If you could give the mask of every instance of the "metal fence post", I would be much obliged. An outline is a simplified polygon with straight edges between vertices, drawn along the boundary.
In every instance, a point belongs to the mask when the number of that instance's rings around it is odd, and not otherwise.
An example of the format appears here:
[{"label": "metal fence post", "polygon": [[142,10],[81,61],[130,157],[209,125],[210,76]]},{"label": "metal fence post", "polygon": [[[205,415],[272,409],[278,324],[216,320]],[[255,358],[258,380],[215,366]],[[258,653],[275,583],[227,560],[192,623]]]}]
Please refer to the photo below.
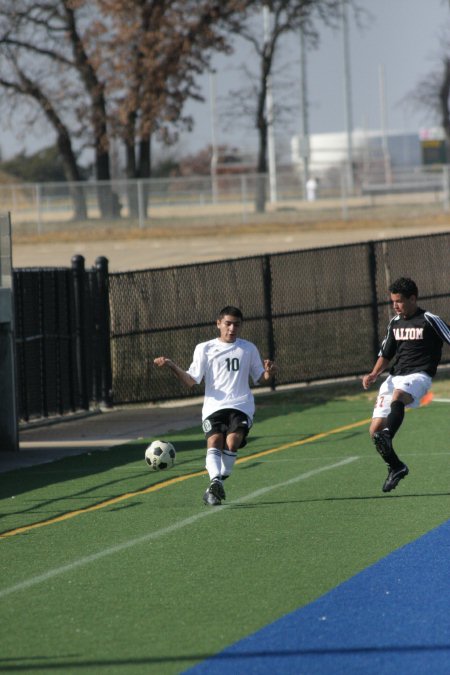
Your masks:
[{"label": "metal fence post", "polygon": [[[271,360],[275,360],[275,345],[273,325],[272,306],[272,284],[271,261],[271,256],[268,254],[263,257],[263,275],[264,297],[265,316],[268,328],[267,331],[267,336],[269,353],[268,358]],[[271,389],[275,390],[276,387],[275,382],[275,378],[272,378],[270,385]]]},{"label": "metal fence post", "polygon": [[24,275],[23,271],[15,269],[14,276],[15,333],[16,343],[17,366],[18,382],[18,403],[19,407],[18,416],[26,421],[29,421],[29,412],[27,390],[25,384],[27,381],[27,365],[25,351],[25,339],[24,316],[23,302],[24,290],[23,285]]},{"label": "metal fence post", "polygon": [[374,361],[377,359],[379,350],[378,329],[379,320],[378,305],[378,298],[376,281],[377,275],[377,267],[375,245],[375,241],[370,241],[368,244],[368,268],[371,292],[371,305],[372,315],[373,337],[373,345]]},{"label": "metal fence post", "polygon": [[11,264],[12,259],[11,250],[11,224],[9,214],[0,217],[0,451],[18,451],[19,445],[16,388],[16,371],[14,311],[14,288]]},{"label": "metal fence post", "polygon": [[145,214],[144,203],[143,184],[143,180],[138,178],[137,182],[138,204],[138,218],[139,228],[141,229],[145,227]]},{"label": "metal fence post", "polygon": [[35,186],[36,202],[37,223],[38,229],[38,233],[41,234],[42,232],[42,226],[41,193],[41,186],[40,184],[36,184]]},{"label": "metal fence post", "polygon": [[442,171],[443,193],[443,206],[444,210],[448,212],[450,209],[450,197],[449,174],[449,165],[444,165]]},{"label": "metal fence post", "polygon": [[45,317],[44,279],[44,271],[41,267],[38,272],[38,289],[39,287],[38,300],[39,334],[40,335],[39,346],[39,357],[41,377],[40,383],[41,405],[41,416],[48,417],[49,413],[48,404],[47,389],[46,344]]},{"label": "metal fence post", "polygon": [[248,196],[247,191],[247,177],[243,174],[241,177],[241,192],[242,214],[242,222],[247,222],[247,206]]},{"label": "metal fence post", "polygon": [[341,167],[340,177],[341,181],[341,212],[342,220],[348,220],[348,189],[347,176],[345,172],[347,170]]},{"label": "metal fence post", "polygon": [[112,407],[113,403],[112,382],[111,352],[110,343],[110,322],[109,299],[109,282],[108,259],[100,255],[95,262],[96,278],[97,282],[98,304],[96,310],[96,320],[95,320],[99,351],[100,379],[99,385],[100,403],[105,407]]},{"label": "metal fence post", "polygon": [[85,260],[83,256],[79,255],[72,256],[72,271],[75,313],[74,319],[75,333],[76,375],[76,381],[78,385],[79,401],[81,409],[89,410],[89,398],[87,382],[86,362],[85,297]]}]

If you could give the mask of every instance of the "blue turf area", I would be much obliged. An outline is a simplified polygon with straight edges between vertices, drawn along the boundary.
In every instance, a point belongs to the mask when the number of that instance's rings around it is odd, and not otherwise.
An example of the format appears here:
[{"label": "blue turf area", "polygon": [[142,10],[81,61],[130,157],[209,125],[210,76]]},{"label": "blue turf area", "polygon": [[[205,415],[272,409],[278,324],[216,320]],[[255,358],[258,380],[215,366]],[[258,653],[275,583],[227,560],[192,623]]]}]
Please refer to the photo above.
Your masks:
[{"label": "blue turf area", "polygon": [[356,675],[391,675],[450,675],[450,520],[417,540],[394,552],[312,603],[282,618],[187,671],[191,674],[219,675],[252,673],[272,675]]}]

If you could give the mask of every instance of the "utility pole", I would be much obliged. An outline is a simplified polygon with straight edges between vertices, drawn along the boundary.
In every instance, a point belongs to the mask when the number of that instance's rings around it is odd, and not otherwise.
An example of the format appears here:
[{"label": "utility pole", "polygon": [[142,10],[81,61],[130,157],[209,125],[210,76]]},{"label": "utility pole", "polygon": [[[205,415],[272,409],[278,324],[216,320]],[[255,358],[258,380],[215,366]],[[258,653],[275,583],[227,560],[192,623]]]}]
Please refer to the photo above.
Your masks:
[{"label": "utility pole", "polygon": [[388,144],[387,127],[386,98],[385,89],[385,77],[384,66],[380,64],[379,69],[379,85],[380,99],[381,121],[382,145],[382,149],[384,168],[384,176],[386,184],[392,184],[392,176],[391,161]]},{"label": "utility pole", "polygon": [[346,179],[346,184],[347,190],[350,195],[353,193],[353,159],[352,136],[353,129],[352,108],[351,74],[350,69],[350,58],[349,35],[347,12],[347,0],[341,0],[342,41],[343,49],[344,90],[345,114],[345,119],[347,138],[347,156]]},{"label": "utility pole", "polygon": [[[272,85],[271,76],[269,75],[266,82],[267,93],[266,96],[266,105],[268,125],[268,154],[269,174],[270,196],[270,201],[272,204],[277,202],[277,188],[276,165],[275,140],[274,135],[274,126],[273,103]],[[268,44],[270,31],[270,14],[268,6],[264,4],[263,9],[264,41],[265,45]]]},{"label": "utility pole", "polygon": [[211,126],[211,170],[212,192],[212,200],[214,204],[217,203],[218,197],[217,171],[218,157],[217,134],[217,124],[216,101],[216,76],[215,71],[210,71],[209,75],[210,93]]},{"label": "utility pole", "polygon": [[300,29],[300,110],[301,108],[300,123],[299,149],[302,160],[303,168],[303,195],[306,199],[306,183],[309,178],[309,161],[310,155],[309,132],[308,98],[307,93],[307,57],[306,42],[303,24]]}]

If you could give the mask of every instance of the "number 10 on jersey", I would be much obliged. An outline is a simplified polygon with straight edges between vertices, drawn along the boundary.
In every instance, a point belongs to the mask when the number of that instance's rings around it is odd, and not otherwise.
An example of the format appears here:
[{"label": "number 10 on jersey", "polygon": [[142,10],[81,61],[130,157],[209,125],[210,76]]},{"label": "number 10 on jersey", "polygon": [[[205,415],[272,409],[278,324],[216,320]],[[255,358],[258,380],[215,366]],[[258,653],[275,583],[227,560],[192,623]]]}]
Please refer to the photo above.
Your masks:
[{"label": "number 10 on jersey", "polygon": [[231,371],[235,372],[239,370],[239,359],[235,357],[236,358],[226,358],[226,363],[227,369],[229,372]]}]

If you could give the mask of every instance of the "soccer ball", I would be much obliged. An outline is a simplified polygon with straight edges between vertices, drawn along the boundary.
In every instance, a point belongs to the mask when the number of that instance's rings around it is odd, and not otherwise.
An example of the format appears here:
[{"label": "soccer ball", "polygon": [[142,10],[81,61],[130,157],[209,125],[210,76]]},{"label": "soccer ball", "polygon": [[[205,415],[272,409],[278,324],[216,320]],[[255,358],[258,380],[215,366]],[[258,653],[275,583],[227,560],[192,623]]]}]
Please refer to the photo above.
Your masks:
[{"label": "soccer ball", "polygon": [[165,470],[174,466],[176,457],[176,452],[174,446],[169,442],[158,440],[154,440],[147,448],[145,452],[145,461],[153,471]]}]

